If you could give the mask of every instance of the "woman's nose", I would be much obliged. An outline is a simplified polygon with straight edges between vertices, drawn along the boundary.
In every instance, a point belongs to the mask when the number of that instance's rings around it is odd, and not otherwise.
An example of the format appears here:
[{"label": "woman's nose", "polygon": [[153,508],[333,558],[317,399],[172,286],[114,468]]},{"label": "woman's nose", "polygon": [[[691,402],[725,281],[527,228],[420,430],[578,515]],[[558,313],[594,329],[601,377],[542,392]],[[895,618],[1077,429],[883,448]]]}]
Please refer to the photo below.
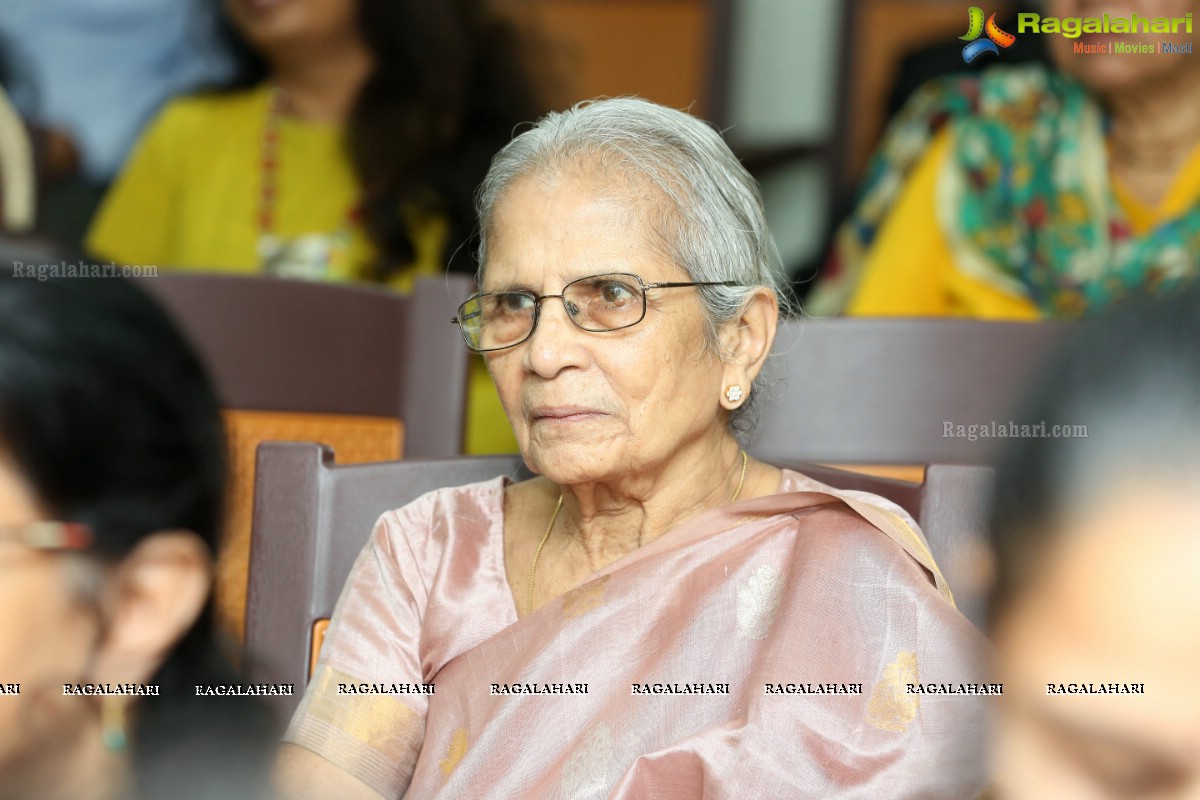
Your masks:
[{"label": "woman's nose", "polygon": [[525,364],[529,370],[547,378],[552,377],[565,368],[585,366],[589,361],[584,337],[589,335],[572,321],[571,314],[578,314],[579,309],[575,304],[561,298],[544,298],[534,330],[526,343]]}]

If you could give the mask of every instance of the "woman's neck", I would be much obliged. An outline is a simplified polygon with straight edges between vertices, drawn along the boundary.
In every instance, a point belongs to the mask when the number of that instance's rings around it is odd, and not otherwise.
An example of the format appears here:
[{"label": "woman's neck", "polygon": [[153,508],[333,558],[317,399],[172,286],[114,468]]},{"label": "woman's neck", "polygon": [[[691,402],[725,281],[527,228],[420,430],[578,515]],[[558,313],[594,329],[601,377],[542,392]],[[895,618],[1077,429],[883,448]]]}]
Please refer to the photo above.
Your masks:
[{"label": "woman's neck", "polygon": [[[0,790],[0,797],[39,797],[48,800],[115,800],[129,795],[130,775],[130,764],[125,752],[113,752],[102,743],[100,720],[89,717],[71,731],[71,741],[63,743],[63,748],[53,748],[28,768],[22,788],[7,786]],[[12,796],[5,792],[10,789],[16,789]]]},{"label": "woman's neck", "polygon": [[1110,139],[1113,165],[1126,183],[1130,184],[1148,202],[1157,203],[1168,190],[1178,171],[1200,142],[1200,77],[1189,71],[1175,80],[1159,82],[1151,86],[1109,97],[1108,103],[1112,116]]},{"label": "woman's neck", "polygon": [[[739,485],[742,466],[740,447],[732,437],[724,436],[720,441],[695,443],[687,456],[678,456],[655,474],[623,477],[619,485],[597,484],[563,487],[564,502],[559,525],[571,542],[580,549],[592,572],[665,533],[687,519],[705,511],[728,503]],[[743,484],[739,498],[752,497]]]},{"label": "woman's neck", "polygon": [[287,97],[286,114],[310,122],[341,123],[348,119],[361,88],[373,68],[373,59],[364,44],[348,43],[341,46],[332,46],[319,51],[308,50],[304,54],[276,59],[269,81],[284,90]]}]

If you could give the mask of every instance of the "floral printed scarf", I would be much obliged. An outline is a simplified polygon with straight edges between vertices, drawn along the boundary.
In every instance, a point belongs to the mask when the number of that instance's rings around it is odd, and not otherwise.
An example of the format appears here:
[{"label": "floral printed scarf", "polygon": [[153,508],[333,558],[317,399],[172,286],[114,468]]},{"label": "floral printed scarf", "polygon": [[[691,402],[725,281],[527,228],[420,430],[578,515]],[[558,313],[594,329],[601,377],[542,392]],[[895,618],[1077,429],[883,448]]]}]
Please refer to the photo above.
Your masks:
[{"label": "floral printed scarf", "polygon": [[960,270],[1007,292],[1029,298],[1049,318],[1075,318],[1097,312],[1124,295],[1136,292],[1164,293],[1200,272],[1200,203],[1142,236],[1134,234],[1109,185],[1105,115],[1086,90],[1072,79],[1038,64],[1013,67],[998,66],[976,75],[952,75],[924,85],[890,125],[882,145],[872,159],[854,212],[839,230],[825,280],[809,301],[809,311],[818,315],[839,313],[848,304],[862,271],[864,257],[905,184],[905,180],[942,126],[953,123],[953,150],[937,186],[937,218]]}]

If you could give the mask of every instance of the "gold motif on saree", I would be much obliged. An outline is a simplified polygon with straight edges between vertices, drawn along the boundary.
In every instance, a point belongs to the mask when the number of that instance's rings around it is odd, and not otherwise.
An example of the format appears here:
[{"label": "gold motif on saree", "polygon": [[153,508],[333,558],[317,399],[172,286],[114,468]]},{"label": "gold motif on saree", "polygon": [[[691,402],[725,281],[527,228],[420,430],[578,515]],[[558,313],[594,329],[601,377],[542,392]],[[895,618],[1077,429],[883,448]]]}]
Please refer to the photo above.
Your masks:
[{"label": "gold motif on saree", "polygon": [[590,800],[594,798],[607,797],[611,788],[608,776],[613,750],[612,733],[606,724],[600,723],[589,731],[582,742],[571,754],[564,765],[560,787],[562,800]]},{"label": "gold motif on saree", "polygon": [[605,596],[606,588],[610,575],[605,575],[595,580],[591,581],[568,592],[563,595],[563,613],[565,618],[572,619],[582,616],[604,604],[606,600]]},{"label": "gold motif on saree", "polygon": [[448,747],[447,756],[440,761],[440,769],[444,776],[449,776],[460,762],[467,752],[469,744],[466,728],[459,728],[454,731]]},{"label": "gold motif on saree", "polygon": [[783,596],[783,582],[781,572],[771,565],[760,565],[743,585],[739,586],[737,592],[736,615],[739,633],[742,638],[757,640],[765,639],[773,623]]},{"label": "gold motif on saree", "polygon": [[284,739],[317,753],[385,796],[396,793],[412,776],[424,737],[425,727],[423,715],[391,696],[348,694],[339,693],[339,684],[360,684],[362,679],[323,665],[318,667]]},{"label": "gold motif on saree", "polygon": [[420,744],[424,725],[423,717],[403,703],[389,696],[343,694],[338,691],[338,684],[357,684],[359,679],[324,665],[318,672],[303,701],[305,714],[309,717],[329,724],[351,737],[382,753],[394,756]]},{"label": "gold motif on saree", "polygon": [[885,668],[883,676],[874,686],[867,708],[867,722],[880,730],[904,732],[915,717],[919,704],[918,695],[907,693],[907,684],[918,682],[918,667],[916,654],[911,651],[900,651],[895,660]]}]

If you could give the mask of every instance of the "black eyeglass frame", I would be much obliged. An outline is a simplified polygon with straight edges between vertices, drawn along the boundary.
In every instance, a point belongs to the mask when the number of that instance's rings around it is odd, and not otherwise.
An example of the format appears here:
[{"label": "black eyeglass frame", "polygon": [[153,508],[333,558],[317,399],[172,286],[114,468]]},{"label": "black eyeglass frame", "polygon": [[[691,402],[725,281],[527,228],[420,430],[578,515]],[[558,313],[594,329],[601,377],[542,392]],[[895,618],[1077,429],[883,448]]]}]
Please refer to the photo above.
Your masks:
[{"label": "black eyeglass frame", "polygon": [[94,542],[94,534],[90,527],[82,523],[40,520],[21,525],[0,525],[0,541],[14,542],[38,550],[85,550],[91,547]]},{"label": "black eyeglass frame", "polygon": [[[458,307],[458,315],[452,318],[451,322],[459,326],[460,332],[468,349],[478,353],[499,351],[518,346],[532,337],[540,319],[541,304],[544,299],[557,298],[561,300],[568,319],[580,329],[592,333],[603,333],[626,329],[644,321],[647,309],[647,291],[651,289],[714,286],[736,287],[744,285],[735,281],[686,282],[663,282],[645,283],[641,277],[632,273],[599,273],[582,277],[567,283],[559,294],[538,295],[530,290],[510,290],[498,292],[479,293],[471,296]],[[630,278],[636,281],[641,290],[642,309],[636,320],[617,327],[597,329],[584,327],[569,310],[565,296],[569,288],[575,284],[608,276]],[[477,348],[472,345],[463,323],[469,316],[464,310],[467,305],[489,295],[523,295],[530,298],[534,304],[533,318],[528,334],[513,343],[491,348]]]}]

